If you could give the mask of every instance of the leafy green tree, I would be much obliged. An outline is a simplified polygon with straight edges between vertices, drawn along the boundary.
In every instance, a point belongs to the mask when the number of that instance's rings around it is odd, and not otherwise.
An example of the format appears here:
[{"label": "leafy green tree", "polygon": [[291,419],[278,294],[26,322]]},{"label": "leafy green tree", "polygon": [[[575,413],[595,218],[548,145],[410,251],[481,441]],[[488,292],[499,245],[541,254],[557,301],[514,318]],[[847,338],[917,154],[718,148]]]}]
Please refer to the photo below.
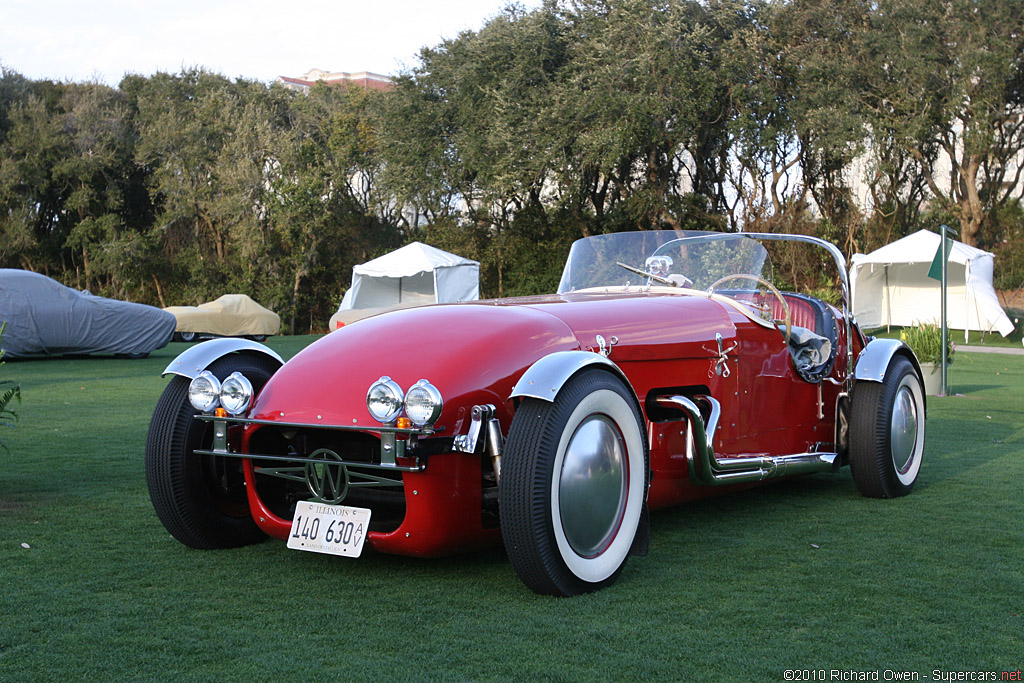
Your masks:
[{"label": "leafy green tree", "polygon": [[505,263],[515,257],[508,244],[525,225],[544,242],[557,238],[547,215],[560,190],[551,173],[552,158],[562,151],[550,116],[556,83],[565,60],[566,39],[552,2],[530,14],[512,6],[477,32],[467,32],[420,53],[420,64],[398,82],[394,93],[385,104],[382,131],[389,144],[383,145],[386,178],[397,188],[395,199],[407,207],[406,229],[409,235],[422,234],[424,225],[438,225],[442,230],[426,229],[453,239],[461,225],[460,251],[494,264],[493,268],[485,267],[485,286],[499,295],[506,293]]},{"label": "leafy green tree", "polygon": [[[1013,0],[943,0],[886,0],[876,5],[862,58],[871,77],[865,85],[863,98],[871,110],[871,127],[898,144],[921,165],[931,194],[958,217],[963,242],[977,244],[987,216],[995,206],[1006,202],[1019,180],[1019,166],[1008,162],[1024,150],[1024,126],[1020,119],[1024,79],[1024,4]],[[948,185],[941,179],[944,161],[950,165]]]},{"label": "leafy green tree", "polygon": [[17,72],[0,65],[0,142],[4,141],[11,125],[10,116],[12,108],[28,99],[33,90],[33,82],[23,76]]},{"label": "leafy green tree", "polygon": [[30,93],[21,92],[22,98],[9,102],[6,112],[7,130],[0,146],[0,260],[5,265],[61,273],[64,269],[62,251],[68,228],[63,216],[63,204],[69,191],[53,178],[53,168],[70,154],[61,126],[60,112],[55,101],[55,86],[47,82],[35,84]]},{"label": "leafy green tree", "polygon": [[[407,229],[408,234],[417,234],[422,225],[452,224],[461,212],[462,180],[461,162],[453,143],[453,108],[446,100],[443,88],[428,71],[418,70],[395,78],[394,92],[382,101],[380,132],[383,141],[380,152],[384,163],[384,182],[391,188],[400,204],[408,209]],[[425,51],[420,57],[425,63],[430,57]]]},{"label": "leafy green tree", "polygon": [[129,228],[126,199],[131,181],[135,140],[124,96],[117,90],[99,84],[88,83],[65,85],[61,103],[61,128],[67,155],[54,164],[50,172],[52,182],[62,189],[63,199],[61,217],[65,227],[65,248],[68,260],[75,270],[74,284],[82,288],[123,298],[138,290],[140,283],[131,256],[135,235]]},{"label": "leafy green tree", "polygon": [[[567,153],[557,168],[574,206],[585,198],[599,230],[605,215],[621,215],[620,227],[647,228],[665,224],[679,228],[688,192],[705,192],[711,206],[716,206],[723,195],[714,188],[721,183],[727,139],[724,132],[725,91],[715,70],[722,57],[723,42],[735,29],[737,3],[710,3],[710,10],[695,2],[660,2],[640,0],[612,3],[601,0],[574,2],[564,16],[569,28],[571,49],[556,101],[555,129],[566,137],[559,149]],[[581,213],[581,223],[589,218]]]},{"label": "leafy green tree", "polygon": [[157,208],[153,231],[168,267],[162,276],[177,285],[174,303],[182,303],[181,299],[195,303],[223,287],[230,271],[228,259],[228,226],[221,219],[231,211],[225,207],[218,172],[220,156],[233,135],[240,103],[226,78],[194,68],[177,75],[159,73],[148,79],[129,79],[121,85],[130,91],[136,111],[140,139],[136,151],[136,163],[146,169],[151,195]]},{"label": "leafy green tree", "polygon": [[851,187],[851,165],[865,152],[866,126],[858,95],[862,75],[856,62],[850,58],[863,34],[871,7],[867,0],[860,0],[837,3],[820,0],[794,0],[790,2],[768,5],[764,9],[768,31],[780,41],[784,60],[788,65],[788,81],[785,87],[790,99],[786,107],[799,143],[799,164],[802,180],[822,217],[838,233],[827,236],[837,241],[850,253],[855,250],[861,226]]},{"label": "leafy green tree", "polygon": [[278,133],[272,152],[273,163],[268,178],[268,219],[279,278],[277,297],[294,332],[300,319],[308,318],[313,326],[322,325],[340,302],[341,296],[350,279],[352,266],[403,244],[398,229],[400,206],[394,196],[385,192],[378,181],[381,171],[373,95],[359,88],[337,89],[318,84],[307,96],[296,97],[289,102],[287,126]]},{"label": "leafy green tree", "polygon": [[801,176],[799,165],[803,151],[793,112],[799,68],[780,28],[786,20],[772,5],[762,4],[754,10],[760,21],[735,32],[729,46],[730,60],[725,64],[729,75],[731,112],[729,126],[732,137],[733,162],[730,173],[737,198],[739,216],[733,218],[749,228],[771,230],[773,223],[785,220],[787,209],[803,205],[808,189]]}]

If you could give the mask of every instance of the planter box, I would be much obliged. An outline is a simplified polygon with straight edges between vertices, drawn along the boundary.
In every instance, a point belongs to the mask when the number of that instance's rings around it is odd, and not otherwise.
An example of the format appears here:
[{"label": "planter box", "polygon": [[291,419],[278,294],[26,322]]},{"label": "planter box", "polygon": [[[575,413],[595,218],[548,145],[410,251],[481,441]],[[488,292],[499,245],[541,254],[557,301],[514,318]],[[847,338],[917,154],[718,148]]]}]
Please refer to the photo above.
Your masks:
[{"label": "planter box", "polygon": [[[924,386],[926,395],[938,396],[942,395],[940,364],[922,362],[921,366],[925,387]],[[947,364],[947,385],[948,379],[949,364]]]}]

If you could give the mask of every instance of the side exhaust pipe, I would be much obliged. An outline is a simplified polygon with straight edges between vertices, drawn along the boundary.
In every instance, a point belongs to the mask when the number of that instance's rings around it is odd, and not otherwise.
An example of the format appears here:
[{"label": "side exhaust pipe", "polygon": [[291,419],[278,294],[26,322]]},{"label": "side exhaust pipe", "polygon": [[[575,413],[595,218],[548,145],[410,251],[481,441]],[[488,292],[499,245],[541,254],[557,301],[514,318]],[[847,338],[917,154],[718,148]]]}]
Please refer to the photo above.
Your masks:
[{"label": "side exhaust pipe", "polygon": [[688,443],[687,454],[688,474],[695,484],[713,486],[752,482],[792,475],[836,471],[840,459],[837,453],[821,452],[773,456],[748,456],[720,459],[716,458],[713,450],[712,441],[721,413],[720,402],[709,396],[696,397],[710,406],[710,415],[705,426],[703,415],[694,400],[681,395],[659,396],[656,400],[660,406],[680,410],[687,421],[692,441]]}]

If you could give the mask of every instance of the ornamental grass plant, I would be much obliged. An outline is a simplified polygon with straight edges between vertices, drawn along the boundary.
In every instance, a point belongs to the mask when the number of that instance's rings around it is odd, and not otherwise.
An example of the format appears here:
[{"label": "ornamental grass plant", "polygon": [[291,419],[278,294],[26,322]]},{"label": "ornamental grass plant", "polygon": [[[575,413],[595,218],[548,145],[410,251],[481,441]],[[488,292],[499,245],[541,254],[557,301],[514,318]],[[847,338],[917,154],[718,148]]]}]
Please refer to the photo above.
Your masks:
[{"label": "ornamental grass plant", "polygon": [[[914,352],[920,362],[938,365],[942,362],[942,348],[941,329],[937,323],[920,323],[916,326],[905,328],[900,332],[900,339],[906,343]],[[947,330],[947,364],[952,363],[955,349]]]}]

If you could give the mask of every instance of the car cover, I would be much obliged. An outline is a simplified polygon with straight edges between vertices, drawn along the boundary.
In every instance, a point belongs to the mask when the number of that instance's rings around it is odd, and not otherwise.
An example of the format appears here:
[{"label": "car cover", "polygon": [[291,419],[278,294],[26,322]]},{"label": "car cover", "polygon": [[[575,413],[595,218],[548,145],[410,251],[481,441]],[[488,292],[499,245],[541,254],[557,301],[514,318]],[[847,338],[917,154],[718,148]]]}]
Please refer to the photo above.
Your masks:
[{"label": "car cover", "polygon": [[176,322],[174,316],[152,306],[109,299],[67,287],[42,274],[16,269],[0,269],[0,322],[6,322],[6,328],[0,343],[6,350],[6,359],[43,354],[111,354],[144,355],[167,344],[173,334]]},{"label": "car cover", "polygon": [[277,314],[254,301],[249,296],[242,294],[225,294],[214,301],[194,306],[173,306],[163,309],[175,316],[177,323],[176,331],[208,334],[220,336],[275,335],[280,332],[280,318]]}]

